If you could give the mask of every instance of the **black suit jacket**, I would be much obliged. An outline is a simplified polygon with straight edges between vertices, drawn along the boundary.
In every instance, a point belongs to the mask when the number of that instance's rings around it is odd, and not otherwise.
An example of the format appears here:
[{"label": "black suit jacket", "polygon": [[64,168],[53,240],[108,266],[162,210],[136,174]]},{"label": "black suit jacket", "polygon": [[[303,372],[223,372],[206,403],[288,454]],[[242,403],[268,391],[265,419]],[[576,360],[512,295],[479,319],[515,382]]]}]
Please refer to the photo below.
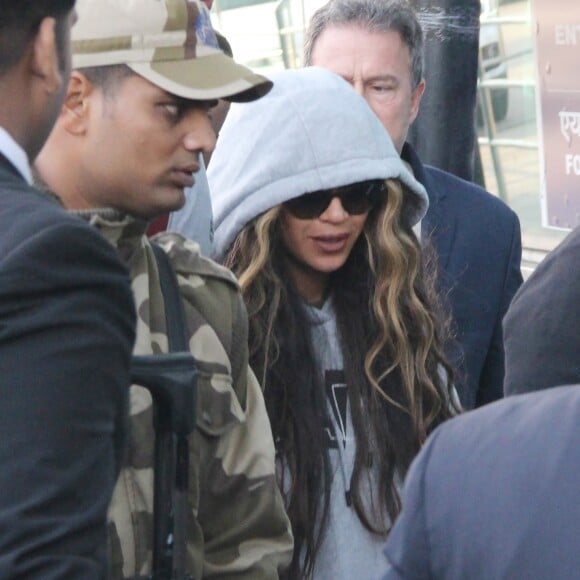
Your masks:
[{"label": "black suit jacket", "polygon": [[107,577],[106,542],[106,513],[120,464],[126,416],[130,357],[134,340],[135,314],[128,276],[110,245],[95,231],[79,219],[67,214],[58,204],[28,186],[9,162],[0,154],[0,578],[52,579],[57,578],[99,579]]},{"label": "black suit jacket", "polygon": [[463,406],[467,409],[501,398],[503,393],[504,355],[502,332],[502,320],[514,295],[522,283],[521,266],[521,237],[519,221],[516,215],[507,205],[478,186],[438,169],[423,165],[411,147],[406,143],[401,157],[409,163],[417,180],[423,184],[428,193],[430,205],[422,224],[422,239],[429,239],[437,255],[441,296],[449,307],[456,333],[456,345],[450,351],[451,358],[459,370],[457,389]]}]

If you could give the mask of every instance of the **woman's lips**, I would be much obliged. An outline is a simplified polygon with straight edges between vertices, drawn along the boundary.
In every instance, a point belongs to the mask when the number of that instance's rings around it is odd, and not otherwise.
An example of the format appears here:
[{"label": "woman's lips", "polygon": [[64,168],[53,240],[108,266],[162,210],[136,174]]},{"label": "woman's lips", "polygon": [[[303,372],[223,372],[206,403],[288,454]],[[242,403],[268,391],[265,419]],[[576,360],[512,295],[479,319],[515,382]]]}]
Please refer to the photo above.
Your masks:
[{"label": "woman's lips", "polygon": [[323,236],[316,236],[312,238],[316,245],[323,251],[327,253],[334,253],[342,251],[345,247],[348,239],[349,239],[349,233],[344,234]]}]

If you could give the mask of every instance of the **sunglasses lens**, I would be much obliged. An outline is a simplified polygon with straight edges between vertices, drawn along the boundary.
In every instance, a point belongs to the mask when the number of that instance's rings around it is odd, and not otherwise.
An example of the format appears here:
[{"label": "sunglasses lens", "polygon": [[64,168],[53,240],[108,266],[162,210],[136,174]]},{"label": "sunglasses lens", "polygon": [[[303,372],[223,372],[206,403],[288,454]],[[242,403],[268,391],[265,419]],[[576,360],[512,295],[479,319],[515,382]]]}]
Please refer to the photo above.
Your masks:
[{"label": "sunglasses lens", "polygon": [[284,204],[290,212],[296,217],[300,219],[314,219],[320,216],[327,208],[332,198],[330,194],[326,192],[315,192],[306,194],[294,199],[288,201]]},{"label": "sunglasses lens", "polygon": [[326,210],[334,197],[339,197],[344,210],[351,215],[359,215],[367,212],[379,201],[384,188],[383,181],[372,181],[370,182],[357,183],[332,191],[322,191],[306,194],[288,201],[284,205],[294,216],[300,219],[316,219]]},{"label": "sunglasses lens", "polygon": [[370,201],[363,191],[358,190],[341,198],[343,208],[351,215],[357,215],[362,214],[369,210],[371,206]]},{"label": "sunglasses lens", "polygon": [[344,191],[341,196],[341,202],[345,210],[352,215],[358,215],[368,212],[380,199],[380,195],[383,189],[383,183],[378,182],[368,182],[355,184],[349,187],[348,191]]}]

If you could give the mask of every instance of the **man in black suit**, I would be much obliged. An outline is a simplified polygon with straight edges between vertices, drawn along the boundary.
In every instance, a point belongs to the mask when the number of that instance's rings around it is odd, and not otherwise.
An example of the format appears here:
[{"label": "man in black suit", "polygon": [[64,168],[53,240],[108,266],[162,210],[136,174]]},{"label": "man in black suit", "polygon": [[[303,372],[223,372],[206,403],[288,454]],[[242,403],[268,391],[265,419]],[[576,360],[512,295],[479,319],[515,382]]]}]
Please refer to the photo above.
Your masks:
[{"label": "man in black suit", "polygon": [[501,320],[520,284],[521,238],[518,217],[503,202],[477,186],[438,169],[424,165],[406,140],[409,127],[417,116],[425,86],[423,75],[423,36],[417,16],[406,0],[332,0],[313,14],[305,44],[305,64],[326,68],[345,78],[369,104],[382,123],[417,180],[423,184],[429,197],[429,210],[420,227],[420,238],[435,250],[439,272],[440,294],[450,309],[457,337],[456,348],[450,349],[450,354],[459,371],[456,384],[463,407],[469,409],[503,397],[504,357]]},{"label": "man in black suit", "polygon": [[30,162],[41,148],[58,113],[70,71],[70,29],[75,20],[74,0],[0,0],[0,578],[105,578],[107,574],[106,549],[106,512],[118,471],[123,441],[129,379],[129,365],[134,337],[135,317],[128,277],[109,244],[96,232],[76,217],[70,216],[52,199],[31,188]]},{"label": "man in black suit", "polygon": [[510,397],[447,422],[433,433],[411,467],[406,480],[402,511],[388,538],[386,547],[385,580],[566,580],[578,578],[580,573],[580,502],[578,496],[580,479],[580,385],[558,387],[546,392]]}]

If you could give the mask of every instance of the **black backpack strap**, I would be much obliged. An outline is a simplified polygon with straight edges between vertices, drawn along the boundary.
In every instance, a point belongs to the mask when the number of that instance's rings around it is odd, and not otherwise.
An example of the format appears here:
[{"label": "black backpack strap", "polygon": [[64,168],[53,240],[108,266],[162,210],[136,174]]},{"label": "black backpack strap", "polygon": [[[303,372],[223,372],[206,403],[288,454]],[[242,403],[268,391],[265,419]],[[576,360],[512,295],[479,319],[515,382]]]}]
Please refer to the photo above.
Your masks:
[{"label": "black backpack strap", "polygon": [[165,313],[169,354],[134,357],[133,375],[137,382],[150,390],[154,401],[156,438],[155,443],[153,537],[153,580],[191,580],[191,576],[185,572],[187,539],[186,532],[189,449],[187,436],[193,430],[195,423],[195,406],[196,374],[195,361],[188,348],[188,336],[183,305],[176,275],[167,255],[160,246],[151,243],[158,268]]},{"label": "black backpack strap", "polygon": [[166,253],[159,245],[152,243],[151,245],[155,256],[159,272],[160,282],[164,303],[169,348],[169,352],[189,352],[184,309],[175,272]]}]

